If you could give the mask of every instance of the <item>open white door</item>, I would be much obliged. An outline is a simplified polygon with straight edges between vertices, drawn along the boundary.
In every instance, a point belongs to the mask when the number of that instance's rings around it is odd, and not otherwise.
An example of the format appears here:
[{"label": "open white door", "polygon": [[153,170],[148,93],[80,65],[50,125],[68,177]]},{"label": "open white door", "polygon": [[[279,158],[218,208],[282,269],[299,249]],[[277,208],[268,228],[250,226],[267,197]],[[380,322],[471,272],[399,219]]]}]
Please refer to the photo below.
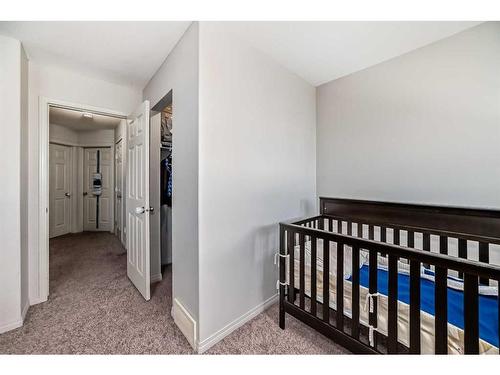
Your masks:
[{"label": "open white door", "polygon": [[150,109],[149,102],[145,100],[127,121],[127,167],[126,210],[127,216],[126,220],[127,232],[127,274],[129,278],[146,300],[150,300],[150,219],[149,214],[150,210],[149,193],[149,115]]},{"label": "open white door", "polygon": [[71,204],[70,200],[71,194],[71,183],[70,176],[72,164],[71,157],[71,147],[51,143],[49,146],[49,171],[50,175],[49,190],[50,213],[49,218],[49,238],[51,238],[69,233],[70,229]]}]

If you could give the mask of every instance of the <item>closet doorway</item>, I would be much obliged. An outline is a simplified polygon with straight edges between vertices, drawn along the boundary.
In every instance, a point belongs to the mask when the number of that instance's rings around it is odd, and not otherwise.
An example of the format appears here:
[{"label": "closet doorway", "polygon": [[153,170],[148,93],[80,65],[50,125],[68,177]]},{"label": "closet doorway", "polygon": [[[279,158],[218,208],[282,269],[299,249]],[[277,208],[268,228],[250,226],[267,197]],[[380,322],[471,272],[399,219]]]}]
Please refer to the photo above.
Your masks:
[{"label": "closet doorway", "polygon": [[174,197],[173,184],[174,172],[175,166],[173,161],[174,139],[174,113],[172,95],[172,90],[152,108],[150,132],[150,195],[151,205],[157,210],[156,214],[151,216],[151,254],[158,254],[161,266],[159,278],[163,274],[167,273],[171,276],[172,252],[172,214]]}]

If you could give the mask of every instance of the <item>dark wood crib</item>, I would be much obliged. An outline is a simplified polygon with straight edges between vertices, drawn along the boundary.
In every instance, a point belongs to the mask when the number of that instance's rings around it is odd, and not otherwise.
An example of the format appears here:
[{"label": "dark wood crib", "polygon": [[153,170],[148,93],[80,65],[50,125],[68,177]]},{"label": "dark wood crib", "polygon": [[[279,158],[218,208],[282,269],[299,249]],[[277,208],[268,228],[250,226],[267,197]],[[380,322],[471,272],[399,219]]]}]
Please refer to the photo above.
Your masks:
[{"label": "dark wood crib", "polygon": [[[455,342],[461,342],[458,353],[475,354],[482,352],[480,332],[480,304],[481,288],[487,286],[489,307],[493,301],[496,309],[491,322],[481,322],[495,327],[498,341],[500,322],[499,290],[500,270],[496,258],[500,249],[500,211],[494,210],[448,207],[329,198],[320,198],[320,215],[280,224],[279,277],[279,325],[284,330],[286,312],[355,353],[419,353],[432,351],[437,354],[450,353],[451,331]],[[464,324],[456,330],[450,322],[449,299],[453,298],[463,298],[463,317],[454,317]],[[432,314],[423,312],[422,305],[422,287],[432,290],[429,300],[434,302]],[[381,277],[380,265],[381,259],[386,263],[387,290],[381,294],[379,290]],[[408,283],[408,297],[404,305],[400,298],[403,281]],[[498,345],[487,344],[489,353],[498,353]],[[347,260],[352,265],[349,278],[344,273]],[[360,256],[367,259],[366,268],[359,267]],[[461,287],[461,291],[449,291],[453,282]],[[422,337],[433,342],[423,350]],[[431,328],[430,336],[423,332],[424,323]],[[333,258],[337,269],[333,275],[330,269]],[[406,276],[400,274],[400,268],[407,264]],[[384,315],[378,311],[384,300]],[[432,283],[423,279],[428,272]],[[331,246],[334,242],[337,249],[333,255]],[[384,329],[377,324],[384,319]],[[345,301],[350,301],[349,309],[345,308]],[[368,317],[361,322],[360,313]],[[405,332],[406,340],[397,336]],[[364,286],[362,270],[366,272]],[[330,299],[335,291],[335,301]],[[333,282],[335,290],[330,290]],[[318,265],[321,261],[321,274]],[[348,286],[349,296],[345,295]]]}]

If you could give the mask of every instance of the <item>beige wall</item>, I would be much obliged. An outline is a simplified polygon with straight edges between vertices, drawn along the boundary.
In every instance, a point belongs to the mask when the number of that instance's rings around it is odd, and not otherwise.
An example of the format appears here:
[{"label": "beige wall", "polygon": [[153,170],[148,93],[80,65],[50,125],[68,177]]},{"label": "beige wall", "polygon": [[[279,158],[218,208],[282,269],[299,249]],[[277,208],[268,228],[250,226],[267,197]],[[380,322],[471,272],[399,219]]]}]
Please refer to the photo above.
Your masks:
[{"label": "beige wall", "polygon": [[317,195],[324,196],[449,205],[500,208],[500,22],[488,22],[407,54],[323,85],[317,88]]}]

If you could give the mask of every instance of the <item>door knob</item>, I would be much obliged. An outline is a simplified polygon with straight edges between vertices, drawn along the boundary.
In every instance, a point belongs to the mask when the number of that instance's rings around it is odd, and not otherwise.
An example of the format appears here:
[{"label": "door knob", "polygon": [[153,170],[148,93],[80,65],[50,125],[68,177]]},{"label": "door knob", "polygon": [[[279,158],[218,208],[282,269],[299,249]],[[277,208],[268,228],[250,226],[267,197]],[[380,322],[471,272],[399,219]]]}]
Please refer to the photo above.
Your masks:
[{"label": "door knob", "polygon": [[65,196],[69,198],[70,196],[71,198],[71,194],[67,192],[66,191]]}]

